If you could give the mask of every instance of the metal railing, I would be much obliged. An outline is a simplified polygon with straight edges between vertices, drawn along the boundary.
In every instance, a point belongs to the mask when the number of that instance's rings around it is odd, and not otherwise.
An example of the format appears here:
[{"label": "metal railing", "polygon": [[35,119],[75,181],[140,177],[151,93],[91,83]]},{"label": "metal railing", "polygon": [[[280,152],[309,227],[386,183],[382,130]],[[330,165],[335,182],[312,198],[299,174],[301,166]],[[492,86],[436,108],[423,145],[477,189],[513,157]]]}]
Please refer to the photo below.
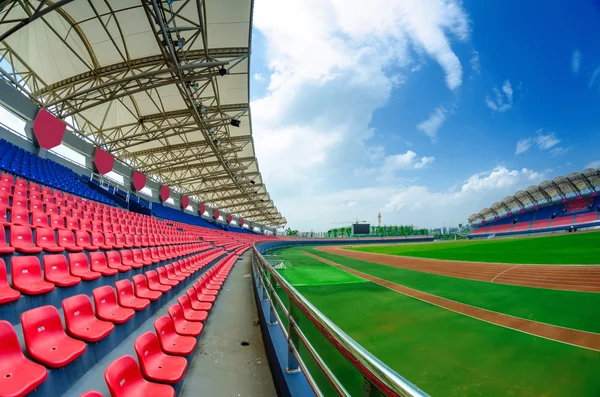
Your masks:
[{"label": "metal railing", "polygon": [[[277,271],[259,252],[255,243],[253,250],[252,266],[257,277],[259,298],[263,303],[268,301],[270,308],[269,313],[264,314],[269,325],[279,324],[288,344],[288,351],[286,372],[291,374],[303,371],[311,387],[317,396],[324,396],[323,392],[307,368],[298,351],[303,347],[338,396],[352,396],[317,351],[300,327],[299,322],[300,315],[305,316],[337,351],[359,372],[363,379],[362,396],[383,396],[426,397],[426,394],[394,371],[374,356],[343,331],[322,313],[303,296],[287,281]],[[284,304],[276,289],[283,292],[287,298],[287,304]],[[283,313],[285,324],[279,312]]]}]

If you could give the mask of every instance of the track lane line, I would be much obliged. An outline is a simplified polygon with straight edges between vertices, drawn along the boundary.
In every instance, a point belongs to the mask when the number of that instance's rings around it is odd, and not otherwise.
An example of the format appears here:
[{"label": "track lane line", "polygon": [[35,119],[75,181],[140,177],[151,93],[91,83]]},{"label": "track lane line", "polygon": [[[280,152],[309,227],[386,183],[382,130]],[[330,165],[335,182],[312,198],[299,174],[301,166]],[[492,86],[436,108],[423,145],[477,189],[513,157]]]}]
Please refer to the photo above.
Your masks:
[{"label": "track lane line", "polygon": [[365,279],[393,291],[435,306],[482,321],[519,332],[565,344],[594,351],[600,351],[600,334],[571,328],[563,327],[521,318],[454,301],[397,284],[347,267],[305,251],[300,251],[304,254],[315,259],[349,273]]}]

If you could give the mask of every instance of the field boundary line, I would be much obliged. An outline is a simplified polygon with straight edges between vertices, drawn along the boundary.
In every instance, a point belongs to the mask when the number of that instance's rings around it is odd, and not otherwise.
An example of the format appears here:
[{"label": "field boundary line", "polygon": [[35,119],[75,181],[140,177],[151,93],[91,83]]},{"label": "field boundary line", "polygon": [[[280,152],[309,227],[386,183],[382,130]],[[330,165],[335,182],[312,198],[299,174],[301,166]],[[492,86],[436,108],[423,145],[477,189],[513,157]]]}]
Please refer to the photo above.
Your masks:
[{"label": "field boundary line", "polygon": [[492,282],[492,283],[499,277],[505,273],[522,265],[519,264],[512,267],[501,272],[494,277],[490,282]]},{"label": "field boundary line", "polygon": [[[405,296],[484,322],[526,334],[560,343],[593,351],[600,352],[600,334],[588,331],[554,325],[533,320],[526,319],[470,305],[434,295],[382,279],[345,266],[302,250],[304,254],[322,262],[338,268],[347,272],[363,278],[387,289]],[[559,331],[558,338],[545,335],[541,333],[526,329],[528,325],[536,326],[541,329],[546,333],[553,331]],[[471,312],[480,312],[480,314],[491,314],[491,317],[497,317],[495,322],[493,318],[487,319],[467,311],[457,310],[461,308],[471,309]],[[501,322],[500,319],[512,320],[515,324],[520,323],[521,327],[510,326]],[[429,296],[431,300],[426,299]],[[441,303],[435,303],[436,300]]]}]

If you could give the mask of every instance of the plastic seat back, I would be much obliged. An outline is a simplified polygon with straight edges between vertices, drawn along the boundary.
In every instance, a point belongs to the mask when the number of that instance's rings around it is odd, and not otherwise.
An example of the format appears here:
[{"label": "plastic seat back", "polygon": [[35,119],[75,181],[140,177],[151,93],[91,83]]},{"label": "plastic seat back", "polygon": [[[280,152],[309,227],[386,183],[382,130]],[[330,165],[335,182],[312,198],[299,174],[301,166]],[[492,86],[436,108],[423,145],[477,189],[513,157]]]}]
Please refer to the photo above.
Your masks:
[{"label": "plastic seat back", "polygon": [[106,369],[104,376],[107,385],[112,397],[119,397],[149,395],[169,397],[174,395],[174,391],[171,386],[165,385],[161,385],[149,382],[144,379],[135,359],[129,355],[125,355],[112,362]]},{"label": "plastic seat back", "polygon": [[133,254],[131,250],[122,250],[121,253],[121,257],[123,265],[130,266],[134,262],[133,258]]},{"label": "plastic seat back", "polygon": [[51,280],[65,276],[72,277],[69,272],[67,263],[66,258],[62,254],[50,255],[47,254],[43,256],[44,270],[44,274],[47,280]]},{"label": "plastic seat back", "polygon": [[32,213],[32,225],[35,227],[48,227],[49,225],[48,220],[48,216],[45,212],[41,211],[36,211]]},{"label": "plastic seat back", "polygon": [[104,306],[111,307],[118,306],[116,298],[115,292],[111,286],[106,285],[95,289],[92,292],[95,307],[97,312],[98,312],[100,306]]},{"label": "plastic seat back", "polygon": [[21,314],[21,321],[24,339],[28,353],[35,358],[39,345],[44,345],[50,340],[60,340],[60,338],[66,336],[58,310],[53,306],[47,305],[28,310]]},{"label": "plastic seat back", "polygon": [[45,228],[41,227],[36,229],[36,240],[37,246],[41,247],[56,246],[56,243],[54,231],[52,228],[45,227]]},{"label": "plastic seat back", "polygon": [[18,206],[13,206],[11,212],[11,220],[10,220],[13,225],[29,225],[29,212],[26,208]]},{"label": "plastic seat back", "polygon": [[74,235],[72,231],[67,229],[61,229],[63,230],[58,230],[58,241],[60,246],[65,247],[71,247],[75,246],[75,242]]},{"label": "plastic seat back", "polygon": [[119,303],[121,299],[130,298],[135,298],[133,291],[133,288],[131,282],[127,279],[125,280],[121,280],[116,282],[115,285],[119,299]]},{"label": "plastic seat back", "polygon": [[89,297],[84,294],[80,294],[64,299],[62,302],[62,306],[67,330],[76,328],[78,324],[95,319],[92,303]]},{"label": "plastic seat back", "polygon": [[64,219],[65,219],[62,215],[56,214],[50,214],[50,223],[51,227],[56,228],[63,228],[65,227],[64,223]]},{"label": "plastic seat back", "polygon": [[[26,395],[34,390],[47,378],[47,372],[44,367],[28,360],[23,353],[18,338],[14,329],[8,321],[0,320],[0,345],[2,349],[0,363],[0,394],[11,396],[22,396]],[[16,368],[21,371],[15,371]]]},{"label": "plastic seat back", "polygon": [[81,230],[76,232],[76,237],[77,245],[81,247],[89,246],[92,245],[91,242],[89,233]]},{"label": "plastic seat back", "polygon": [[11,259],[11,273],[13,286],[21,291],[28,292],[28,287],[32,284],[48,284],[43,280],[40,263],[38,258],[34,256],[13,256]]},{"label": "plastic seat back", "polygon": [[122,263],[121,258],[118,251],[107,251],[106,253],[106,257],[107,263],[109,267],[118,268],[123,266]]},{"label": "plastic seat back", "polygon": [[106,258],[103,252],[91,252],[90,255],[90,261],[91,269],[95,271],[99,271],[96,269],[104,269],[108,267]]}]

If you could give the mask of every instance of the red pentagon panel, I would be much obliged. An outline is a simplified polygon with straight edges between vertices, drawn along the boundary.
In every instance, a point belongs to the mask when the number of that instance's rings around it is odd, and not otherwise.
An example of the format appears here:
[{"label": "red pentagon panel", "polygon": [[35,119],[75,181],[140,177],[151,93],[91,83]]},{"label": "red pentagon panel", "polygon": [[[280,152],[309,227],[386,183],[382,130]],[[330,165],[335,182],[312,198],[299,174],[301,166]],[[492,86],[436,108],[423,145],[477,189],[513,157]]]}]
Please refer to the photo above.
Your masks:
[{"label": "red pentagon panel", "polygon": [[206,206],[204,204],[200,204],[199,207],[199,211],[198,211],[200,215],[203,215],[206,210]]},{"label": "red pentagon panel", "polygon": [[140,172],[138,171],[134,171],[132,181],[133,186],[137,192],[138,191],[142,190],[145,186],[146,182],[146,176]]},{"label": "red pentagon panel", "polygon": [[160,191],[160,197],[163,202],[167,200],[170,196],[170,188],[166,186],[161,186]]},{"label": "red pentagon panel", "polygon": [[227,222],[230,223],[232,222],[232,216],[233,215],[229,214],[227,216]]},{"label": "red pentagon panel", "polygon": [[182,196],[181,200],[182,208],[187,208],[189,204],[189,198],[186,196]]},{"label": "red pentagon panel", "polygon": [[66,128],[66,124],[46,110],[42,108],[38,113],[32,127],[39,146],[45,149],[51,149],[61,144]]},{"label": "red pentagon panel", "polygon": [[114,164],[115,158],[109,153],[102,149],[98,147],[95,151],[94,158],[94,164],[98,172],[103,175],[108,173],[108,172],[112,171]]},{"label": "red pentagon panel", "polygon": [[240,219],[239,222],[238,221],[240,227],[244,225],[244,219]]},{"label": "red pentagon panel", "polygon": [[220,214],[220,211],[217,209],[215,209],[213,214],[213,218],[216,219],[218,219]]}]

